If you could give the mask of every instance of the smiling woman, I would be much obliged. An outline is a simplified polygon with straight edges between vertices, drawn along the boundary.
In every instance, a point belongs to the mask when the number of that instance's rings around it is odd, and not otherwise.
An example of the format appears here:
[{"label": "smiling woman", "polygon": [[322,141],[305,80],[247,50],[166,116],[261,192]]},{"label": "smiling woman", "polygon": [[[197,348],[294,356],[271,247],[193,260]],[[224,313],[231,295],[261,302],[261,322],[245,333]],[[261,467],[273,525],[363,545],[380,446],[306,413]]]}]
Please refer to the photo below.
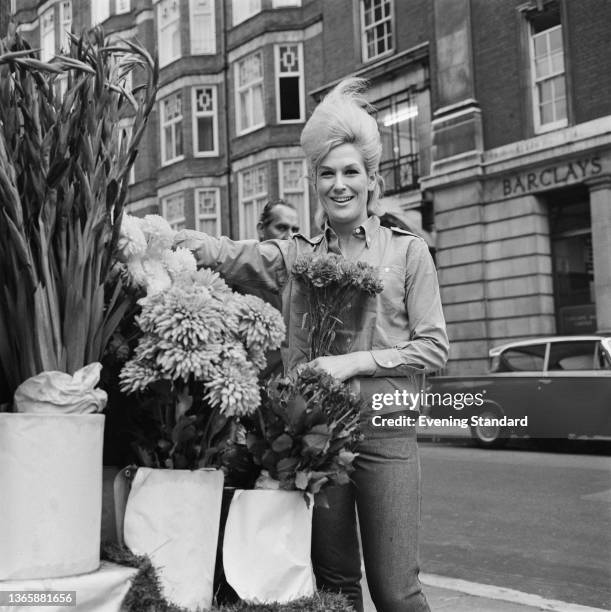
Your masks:
[{"label": "smiling woman", "polygon": [[234,241],[185,230],[178,235],[176,244],[194,250],[200,265],[213,267],[234,285],[246,291],[269,290],[281,296],[283,313],[288,330],[283,357],[285,372],[307,361],[309,352],[307,327],[308,291],[295,275],[294,264],[302,254],[333,255],[373,266],[384,285],[381,292],[355,300],[342,319],[343,327],[337,332],[329,354],[315,358],[308,365],[349,383],[352,390],[359,391],[368,408],[360,415],[365,438],[359,444],[351,484],[327,487],[326,495],[330,508],[314,507],[312,556],[318,587],[345,593],[356,612],[362,612],[361,566],[356,517],[358,507],[363,555],[371,594],[378,612],[427,612],[429,608],[418,581],[418,535],[420,516],[420,474],[415,427],[383,428],[373,426],[372,394],[394,390],[393,377],[403,377],[407,392],[420,392],[423,372],[442,368],[447,358],[448,345],[435,268],[424,240],[406,231],[381,227],[377,214],[382,182],[378,172],[381,152],[381,139],[376,121],[367,111],[370,107],[362,95],[364,81],[350,78],[339,84],[316,109],[303,130],[301,141],[321,205],[317,216],[322,232],[311,240],[298,233],[287,240],[255,241]]},{"label": "smiling woman", "polygon": [[354,145],[346,143],[331,150],[317,169],[315,181],[318,198],[330,224],[339,232],[343,229],[346,237],[351,234],[353,229],[364,222],[368,218],[367,206],[369,195],[373,190],[375,185],[375,176],[369,176],[363,162],[362,155]]}]

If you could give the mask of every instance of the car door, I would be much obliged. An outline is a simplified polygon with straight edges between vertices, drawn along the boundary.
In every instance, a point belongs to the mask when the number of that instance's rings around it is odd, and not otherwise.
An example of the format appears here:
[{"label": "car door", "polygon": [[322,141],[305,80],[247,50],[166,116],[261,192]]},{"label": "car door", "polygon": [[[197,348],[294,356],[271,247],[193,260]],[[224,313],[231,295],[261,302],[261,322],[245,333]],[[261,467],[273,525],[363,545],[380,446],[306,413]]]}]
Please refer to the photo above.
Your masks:
[{"label": "car door", "polygon": [[546,371],[538,382],[538,404],[543,414],[548,416],[549,422],[545,424],[544,437],[563,437],[569,434],[601,434],[611,408],[611,369],[606,369],[607,363],[603,358],[600,340],[575,339],[551,342]]},{"label": "car door", "polygon": [[[539,381],[543,374],[548,344],[543,342],[524,345],[512,346],[504,350],[499,356],[494,367],[494,373],[490,376],[491,384],[487,390],[487,399],[495,401],[501,406],[504,413],[511,418],[520,418],[528,416],[528,433],[533,428],[537,428],[540,420],[546,421],[539,414],[537,403],[537,392]],[[519,431],[524,435],[527,431]]]}]

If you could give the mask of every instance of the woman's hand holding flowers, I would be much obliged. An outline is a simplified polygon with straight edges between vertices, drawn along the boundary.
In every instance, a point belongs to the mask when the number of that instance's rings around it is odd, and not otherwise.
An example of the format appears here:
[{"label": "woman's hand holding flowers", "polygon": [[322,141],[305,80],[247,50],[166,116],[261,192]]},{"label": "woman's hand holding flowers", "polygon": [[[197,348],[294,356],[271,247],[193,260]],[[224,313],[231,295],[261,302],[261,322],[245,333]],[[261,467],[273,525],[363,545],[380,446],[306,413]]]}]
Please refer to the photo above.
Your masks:
[{"label": "woman's hand holding flowers", "polygon": [[341,381],[344,381],[355,376],[365,376],[375,374],[375,361],[369,351],[359,351],[340,355],[324,356],[316,358],[308,363],[309,366],[318,371],[326,372]]}]

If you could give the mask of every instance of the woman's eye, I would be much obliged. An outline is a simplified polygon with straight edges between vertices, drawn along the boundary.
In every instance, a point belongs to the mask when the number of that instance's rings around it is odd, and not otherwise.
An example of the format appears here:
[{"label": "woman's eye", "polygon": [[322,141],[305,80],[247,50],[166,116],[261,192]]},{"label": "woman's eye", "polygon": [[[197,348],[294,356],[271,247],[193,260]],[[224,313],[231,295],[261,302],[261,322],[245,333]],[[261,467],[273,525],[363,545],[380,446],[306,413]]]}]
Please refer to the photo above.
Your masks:
[{"label": "woman's eye", "polygon": [[334,174],[332,172],[328,171],[322,171],[320,174],[320,176],[324,178],[330,177]]}]

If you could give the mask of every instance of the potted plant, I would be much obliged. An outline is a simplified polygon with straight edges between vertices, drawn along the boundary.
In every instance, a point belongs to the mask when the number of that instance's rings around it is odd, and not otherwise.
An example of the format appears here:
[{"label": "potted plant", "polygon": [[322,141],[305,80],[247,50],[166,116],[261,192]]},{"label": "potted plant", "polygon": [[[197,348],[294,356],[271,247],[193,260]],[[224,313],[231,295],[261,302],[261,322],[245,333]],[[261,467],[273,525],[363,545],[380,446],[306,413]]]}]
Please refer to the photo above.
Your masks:
[{"label": "potted plant", "polygon": [[197,271],[194,256],[186,249],[171,250],[173,233],[165,221],[156,215],[138,219],[127,216],[124,220],[119,245],[123,276],[128,284],[147,293],[137,301],[141,310],[135,318],[138,333],[136,346],[121,370],[119,378],[122,390],[131,398],[144,419],[132,442],[139,465],[127,500],[123,530],[125,544],[137,555],[147,554],[158,571],[165,596],[174,603],[191,609],[208,608],[211,604],[223,484],[221,467],[223,450],[237,429],[237,419],[255,412],[260,402],[258,374],[265,364],[265,352],[279,347],[286,331],[279,311],[257,298],[234,293],[217,274],[207,270]]},{"label": "potted plant", "polygon": [[[99,565],[103,414],[64,414],[63,391],[83,383],[93,387],[103,351],[126,308],[119,283],[108,283],[127,193],[127,177],[155,99],[158,80],[157,62],[140,46],[127,41],[117,45],[106,44],[99,28],[72,39],[71,54],[45,64],[11,26],[7,37],[0,42],[0,288],[0,401],[5,411],[0,413],[0,486],[5,501],[0,505],[0,539],[3,551],[0,562],[0,579],[50,577],[93,571]],[[123,87],[125,73],[136,69],[142,85],[132,92]],[[131,139],[122,132],[119,121],[126,113],[134,117]],[[15,408],[13,397],[21,384],[28,388],[19,396],[27,399]],[[49,414],[27,414],[31,407]]]},{"label": "potted plant", "polygon": [[[312,500],[325,505],[324,487],[334,485],[348,484],[355,455],[354,448],[360,438],[359,419],[362,402],[342,383],[328,374],[305,367],[283,378],[270,381],[255,417],[243,420],[245,442],[240,452],[252,455],[254,490],[236,490],[229,509],[223,544],[223,564],[227,581],[242,599],[257,603],[286,602],[313,595],[315,588],[310,562]],[[234,464],[241,469],[244,464],[236,445],[227,466],[230,476]]]}]

